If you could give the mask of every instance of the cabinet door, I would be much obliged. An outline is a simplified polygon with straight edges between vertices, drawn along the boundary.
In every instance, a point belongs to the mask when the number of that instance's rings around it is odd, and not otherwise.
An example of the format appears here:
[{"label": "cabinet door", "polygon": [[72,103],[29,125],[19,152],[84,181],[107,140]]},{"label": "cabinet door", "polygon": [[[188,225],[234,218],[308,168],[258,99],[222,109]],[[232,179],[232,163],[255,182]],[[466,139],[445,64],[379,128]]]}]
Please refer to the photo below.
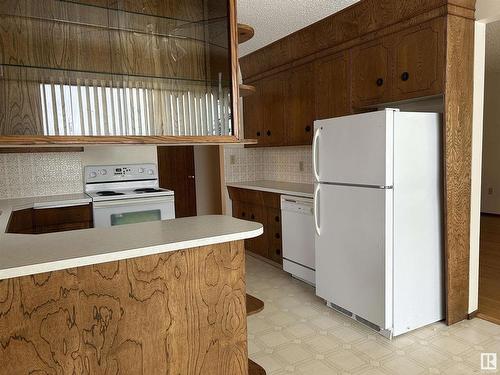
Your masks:
[{"label": "cabinet door", "polygon": [[389,70],[390,62],[390,55],[388,47],[385,40],[378,40],[354,48],[351,52],[352,64],[352,85],[353,105],[355,109],[361,107],[381,103],[388,102],[391,94],[391,86]]},{"label": "cabinet door", "polygon": [[274,76],[266,78],[262,82],[262,94],[260,98],[262,109],[262,128],[263,132],[262,141],[262,146],[279,146],[285,144],[284,117],[284,106],[285,98],[284,87],[286,79],[286,73],[280,73]]},{"label": "cabinet door", "polygon": [[284,111],[285,93],[284,88],[286,77],[286,73],[282,73],[250,83],[256,87],[256,93],[244,99],[244,129],[246,138],[257,139],[258,144],[250,147],[279,146],[285,144],[284,119]]},{"label": "cabinet door", "polygon": [[351,74],[349,60],[349,55],[346,51],[332,56],[329,56],[316,62],[314,75],[315,77],[315,119],[318,120],[331,118],[346,115],[351,113],[350,93]]},{"label": "cabinet door", "polygon": [[243,111],[244,137],[247,139],[256,139],[261,142],[262,135],[262,120],[263,110],[261,102],[262,90],[262,81],[258,81],[251,84],[256,88],[256,92],[252,95],[247,96],[243,100]]},{"label": "cabinet door", "polygon": [[38,209],[33,211],[34,232],[38,234],[59,232],[73,230],[92,228],[92,208],[90,204],[86,205],[65,207],[58,208]]},{"label": "cabinet door", "polygon": [[308,145],[312,144],[314,113],[314,71],[313,64],[308,64],[291,70],[288,77],[285,103],[286,145]]},{"label": "cabinet door", "polygon": [[402,100],[417,97],[434,95],[442,92],[443,84],[443,75],[445,60],[445,22],[443,17],[407,30],[395,35],[394,54],[394,92],[395,100]]},{"label": "cabinet door", "polygon": [[245,204],[244,206],[247,212],[247,220],[257,222],[263,224],[264,228],[264,232],[261,236],[250,239],[246,243],[248,250],[253,252],[261,256],[268,258],[269,256],[269,249],[267,235],[267,220],[264,207],[250,204]]},{"label": "cabinet door", "polygon": [[267,235],[269,247],[269,258],[274,261],[278,263],[282,264],[282,239],[281,216],[281,212],[279,209],[271,208],[267,208]]}]

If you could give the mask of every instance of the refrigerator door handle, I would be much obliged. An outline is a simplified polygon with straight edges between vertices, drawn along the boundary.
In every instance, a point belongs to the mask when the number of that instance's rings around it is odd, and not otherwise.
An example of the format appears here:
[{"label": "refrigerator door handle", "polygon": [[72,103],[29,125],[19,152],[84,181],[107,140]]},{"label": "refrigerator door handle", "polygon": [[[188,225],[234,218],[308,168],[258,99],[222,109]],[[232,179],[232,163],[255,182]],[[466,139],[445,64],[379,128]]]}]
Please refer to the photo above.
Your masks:
[{"label": "refrigerator door handle", "polygon": [[313,170],[314,176],[316,181],[320,182],[320,178],[318,170],[318,145],[320,133],[321,128],[318,128],[315,133],[314,135],[313,144],[313,156],[312,154],[313,162]]},{"label": "refrigerator door handle", "polygon": [[315,229],[318,236],[321,235],[321,231],[319,223],[319,200],[320,184],[319,184],[315,187],[314,196],[314,219]]}]

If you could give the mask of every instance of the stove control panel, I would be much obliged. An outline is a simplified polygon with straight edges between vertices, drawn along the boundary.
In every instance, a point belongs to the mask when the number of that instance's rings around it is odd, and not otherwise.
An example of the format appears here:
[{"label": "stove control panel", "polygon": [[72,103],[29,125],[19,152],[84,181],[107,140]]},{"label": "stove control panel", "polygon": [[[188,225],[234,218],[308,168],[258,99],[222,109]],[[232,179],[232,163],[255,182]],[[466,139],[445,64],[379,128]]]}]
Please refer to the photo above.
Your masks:
[{"label": "stove control panel", "polygon": [[133,165],[118,165],[96,166],[85,166],[85,183],[116,182],[122,181],[149,180],[154,180],[158,179],[158,175],[157,166],[154,164],[139,164]]}]

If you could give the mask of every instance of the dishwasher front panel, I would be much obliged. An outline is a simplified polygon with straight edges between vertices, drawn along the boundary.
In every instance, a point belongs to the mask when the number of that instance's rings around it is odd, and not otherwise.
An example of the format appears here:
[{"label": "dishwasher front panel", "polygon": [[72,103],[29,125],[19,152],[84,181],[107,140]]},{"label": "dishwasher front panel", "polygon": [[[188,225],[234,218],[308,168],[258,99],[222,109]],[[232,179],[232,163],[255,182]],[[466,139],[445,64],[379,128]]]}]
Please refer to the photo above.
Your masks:
[{"label": "dishwasher front panel", "polygon": [[315,283],[315,260],[313,202],[312,199],[287,196],[281,196],[282,223],[283,245],[283,269],[296,277],[314,285]]}]

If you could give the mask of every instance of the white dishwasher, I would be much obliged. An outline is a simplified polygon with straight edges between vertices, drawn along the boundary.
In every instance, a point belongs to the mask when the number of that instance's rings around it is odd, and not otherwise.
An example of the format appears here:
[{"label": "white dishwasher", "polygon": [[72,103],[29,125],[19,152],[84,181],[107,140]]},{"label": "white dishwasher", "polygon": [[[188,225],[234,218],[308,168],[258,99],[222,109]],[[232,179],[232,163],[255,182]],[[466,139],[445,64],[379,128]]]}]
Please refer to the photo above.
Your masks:
[{"label": "white dishwasher", "polygon": [[283,269],[297,278],[302,280],[310,284],[315,285],[315,260],[313,202],[313,199],[289,196],[281,196],[282,227],[283,243]]}]

